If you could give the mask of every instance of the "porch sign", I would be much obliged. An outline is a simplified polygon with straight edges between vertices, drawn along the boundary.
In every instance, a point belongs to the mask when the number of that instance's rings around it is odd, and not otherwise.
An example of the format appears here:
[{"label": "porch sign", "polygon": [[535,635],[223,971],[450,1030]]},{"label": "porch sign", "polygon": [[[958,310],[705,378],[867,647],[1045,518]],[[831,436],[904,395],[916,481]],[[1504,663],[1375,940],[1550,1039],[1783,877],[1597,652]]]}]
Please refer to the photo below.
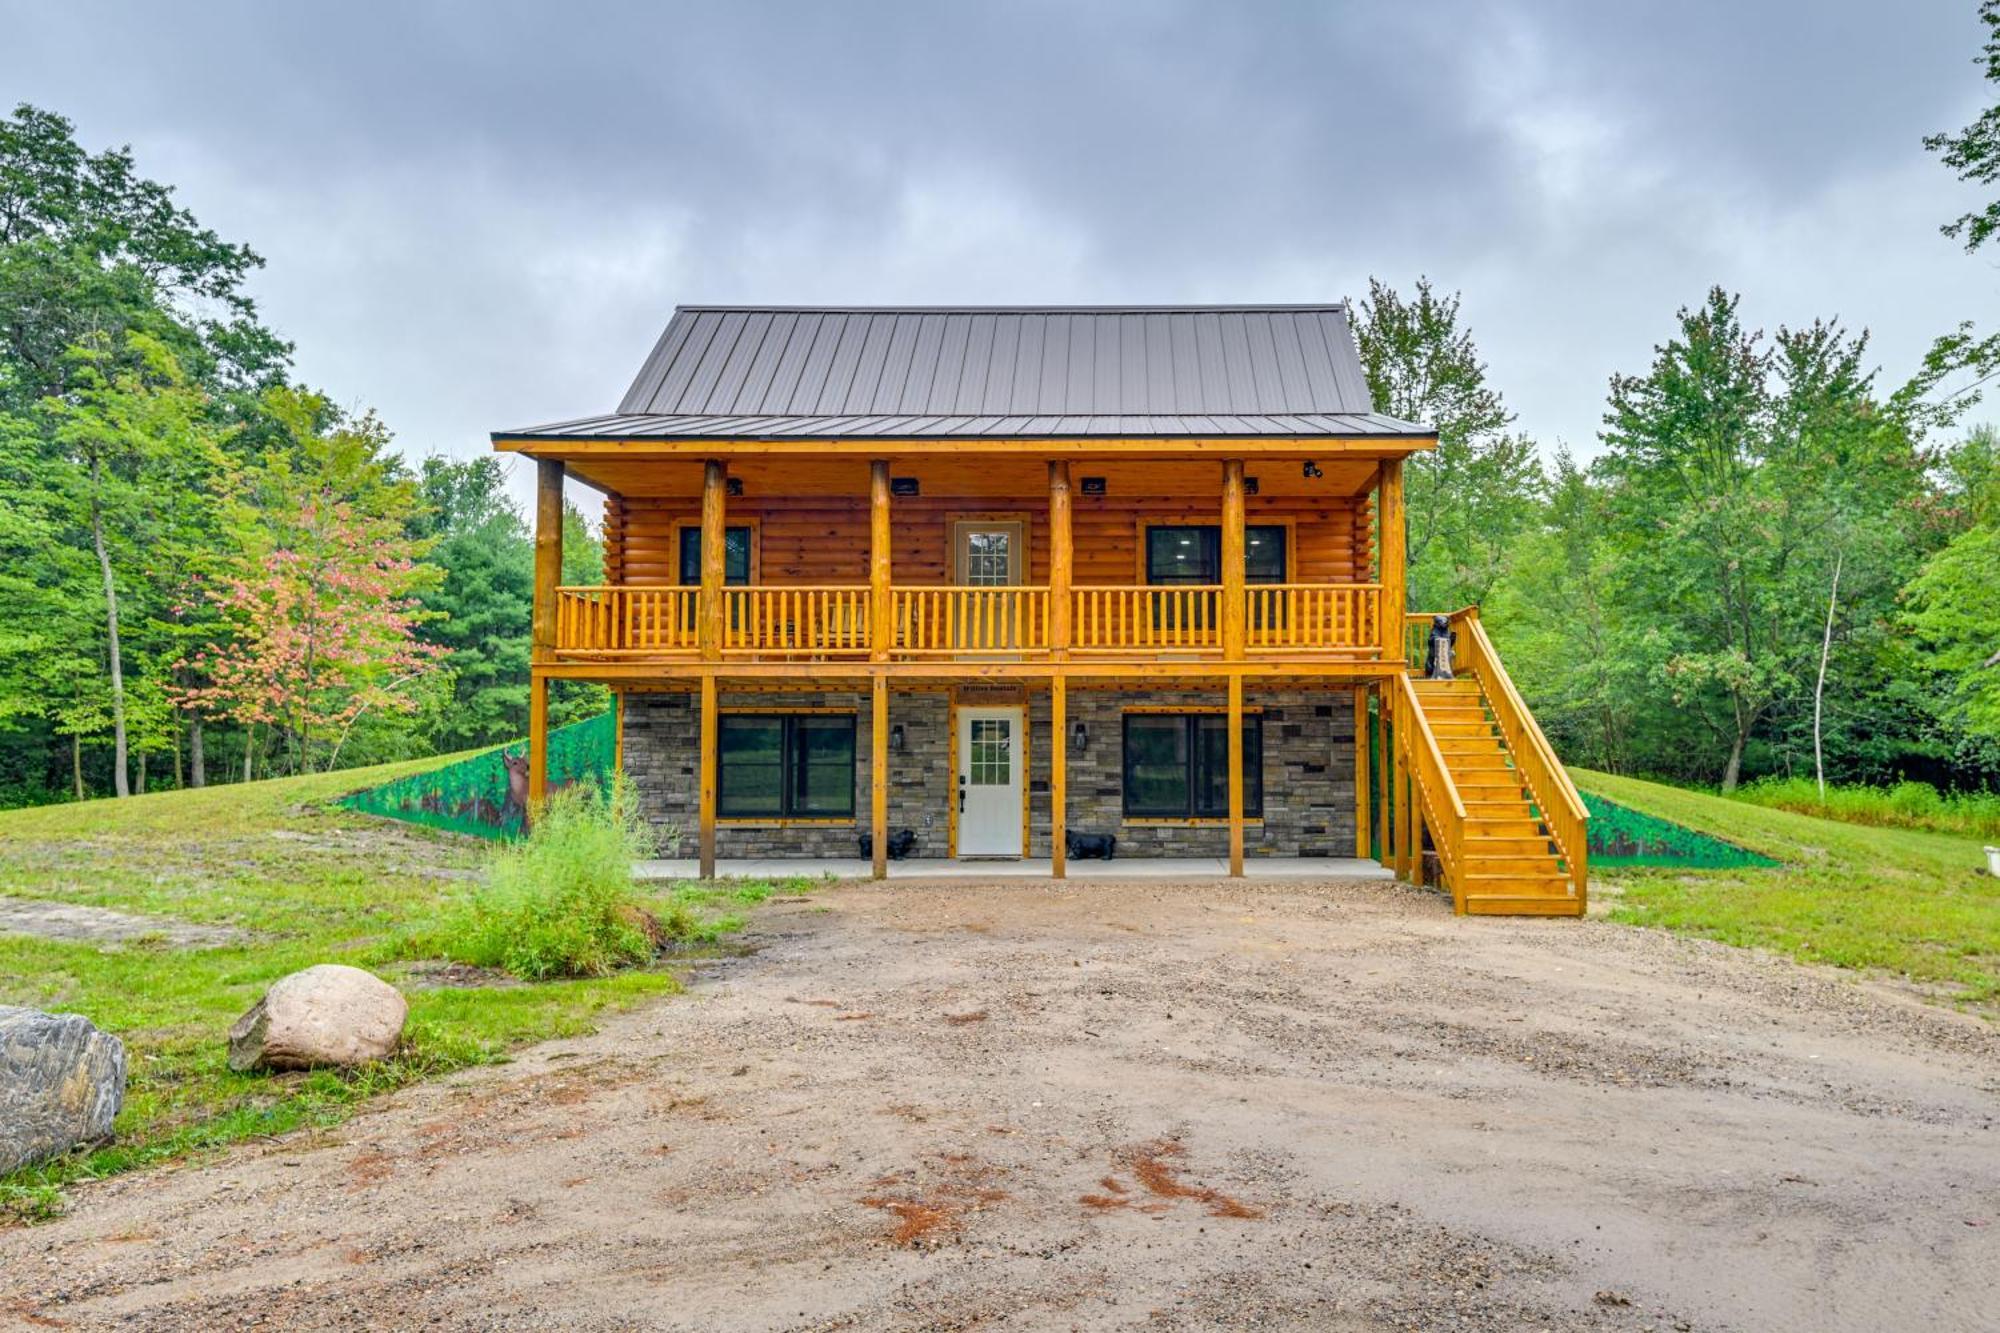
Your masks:
[{"label": "porch sign", "polygon": [[[423,773],[411,775],[343,797],[337,804],[348,809],[484,838],[501,839],[520,836],[526,800],[527,745],[523,740]],[[549,789],[552,796],[557,790],[582,782],[602,791],[615,767],[615,713],[610,713],[549,731]]]}]

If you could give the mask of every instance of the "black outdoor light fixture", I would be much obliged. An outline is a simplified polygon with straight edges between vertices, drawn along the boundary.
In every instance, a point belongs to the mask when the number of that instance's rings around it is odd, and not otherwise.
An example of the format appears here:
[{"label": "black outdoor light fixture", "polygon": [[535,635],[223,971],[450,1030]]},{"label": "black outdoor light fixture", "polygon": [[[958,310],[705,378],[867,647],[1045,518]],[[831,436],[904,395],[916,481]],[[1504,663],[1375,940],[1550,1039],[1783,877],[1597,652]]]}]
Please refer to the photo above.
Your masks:
[{"label": "black outdoor light fixture", "polygon": [[1081,720],[1077,720],[1071,723],[1070,734],[1071,749],[1081,752],[1087,748],[1088,736],[1087,724]]},{"label": "black outdoor light fixture", "polygon": [[911,497],[918,496],[920,492],[918,479],[913,477],[895,477],[890,479],[890,491],[893,496],[904,497]]},{"label": "black outdoor light fixture", "polygon": [[904,725],[900,723],[893,723],[889,730],[889,747],[896,752],[903,752],[906,747],[906,738]]},{"label": "black outdoor light fixture", "polygon": [[1107,492],[1107,485],[1106,478],[1099,476],[1084,476],[1080,481],[1081,493],[1087,496],[1104,496]]},{"label": "black outdoor light fixture", "polygon": [[1246,495],[1257,495],[1259,492],[1259,481],[1257,477],[1253,476],[1246,476],[1244,480],[1244,490]]},{"label": "black outdoor light fixture", "polygon": [[744,486],[741,477],[727,477],[726,482],[726,495],[730,497],[741,497],[744,492]]},{"label": "black outdoor light fixture", "polygon": [[1313,460],[1306,460],[1303,465],[1303,478],[1312,479],[1320,478],[1323,474],[1321,470]]}]

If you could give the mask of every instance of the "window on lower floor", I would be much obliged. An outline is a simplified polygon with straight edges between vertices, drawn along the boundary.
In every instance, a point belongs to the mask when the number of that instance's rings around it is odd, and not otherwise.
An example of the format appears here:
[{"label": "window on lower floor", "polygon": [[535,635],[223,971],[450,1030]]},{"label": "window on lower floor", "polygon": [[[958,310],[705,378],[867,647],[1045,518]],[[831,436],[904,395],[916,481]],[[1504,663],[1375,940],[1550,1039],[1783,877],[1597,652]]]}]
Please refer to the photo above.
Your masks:
[{"label": "window on lower floor", "polygon": [[[1226,713],[1128,714],[1124,718],[1123,757],[1123,810],[1127,818],[1226,818],[1228,814],[1228,754]],[[1243,720],[1244,811],[1247,818],[1262,817],[1261,716],[1247,715]]]},{"label": "window on lower floor", "polygon": [[727,714],[718,719],[718,815],[727,818],[852,818],[855,810],[855,714]]}]

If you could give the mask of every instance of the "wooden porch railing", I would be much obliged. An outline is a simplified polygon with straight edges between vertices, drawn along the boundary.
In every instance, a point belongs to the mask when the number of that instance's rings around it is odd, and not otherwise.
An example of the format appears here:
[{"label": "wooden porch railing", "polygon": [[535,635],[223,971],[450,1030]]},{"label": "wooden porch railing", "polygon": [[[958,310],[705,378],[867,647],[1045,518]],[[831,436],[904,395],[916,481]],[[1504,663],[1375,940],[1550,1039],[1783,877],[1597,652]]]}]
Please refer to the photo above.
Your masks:
[{"label": "wooden porch railing", "polygon": [[1450,623],[1456,634],[1454,658],[1478,678],[1514,761],[1566,865],[1573,894],[1582,902],[1587,895],[1588,809],[1506,671],[1481,624],[1476,606],[1452,614]]},{"label": "wooden porch railing", "polygon": [[[1459,912],[1465,911],[1464,854],[1466,811],[1420,703],[1409,673],[1395,676],[1396,707],[1392,734],[1399,764],[1416,775],[1415,794],[1422,808],[1423,826],[1430,829],[1445,883]],[[1418,857],[1422,854],[1421,839],[1413,839]]]},{"label": "wooden porch railing", "polygon": [[724,589],[722,652],[729,655],[782,654],[848,655],[868,653],[870,588],[863,586],[732,586]]},{"label": "wooden porch railing", "polygon": [[900,586],[893,590],[891,625],[895,653],[925,656],[1041,652],[1048,647],[1049,593],[1044,586]]},{"label": "wooden porch railing", "polygon": [[1252,651],[1286,651],[1344,649],[1374,652],[1380,648],[1380,585],[1250,584],[1245,589],[1248,601],[1246,643]]},{"label": "wooden porch railing", "polygon": [[1221,648],[1222,587],[1209,585],[1136,585],[1132,586],[1080,586],[1072,589],[1071,646],[1077,652],[1094,653],[1124,650],[1210,652]]},{"label": "wooden porch railing", "polygon": [[[1052,647],[1052,594],[1043,586],[903,586],[890,589],[888,654],[899,657],[1046,655]],[[865,656],[871,652],[871,589],[864,585],[738,585],[723,588],[719,651],[727,657]],[[1070,649],[1081,655],[1141,654],[1217,656],[1223,651],[1224,590],[1216,585],[1089,585],[1070,589]],[[563,586],[556,591],[555,650],[581,654],[694,655],[700,652],[700,589],[692,585]],[[1255,584],[1244,589],[1245,651],[1259,655],[1303,653],[1378,654],[1384,592],[1379,584]]]},{"label": "wooden porch railing", "polygon": [[653,653],[692,652],[698,649],[696,607],[699,590],[691,587],[645,586],[576,586],[557,589],[556,644],[561,650],[591,653]]}]

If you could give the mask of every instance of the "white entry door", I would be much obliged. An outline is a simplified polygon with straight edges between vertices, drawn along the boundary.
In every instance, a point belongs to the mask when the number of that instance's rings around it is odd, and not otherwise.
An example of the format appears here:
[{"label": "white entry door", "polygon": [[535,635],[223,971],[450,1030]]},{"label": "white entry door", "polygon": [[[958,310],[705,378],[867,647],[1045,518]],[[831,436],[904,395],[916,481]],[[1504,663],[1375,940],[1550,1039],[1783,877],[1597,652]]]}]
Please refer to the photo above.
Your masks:
[{"label": "white entry door", "polygon": [[1017,707],[960,707],[958,714],[958,749],[957,797],[959,801],[957,851],[960,857],[1020,857],[1022,848],[1024,709]]}]

